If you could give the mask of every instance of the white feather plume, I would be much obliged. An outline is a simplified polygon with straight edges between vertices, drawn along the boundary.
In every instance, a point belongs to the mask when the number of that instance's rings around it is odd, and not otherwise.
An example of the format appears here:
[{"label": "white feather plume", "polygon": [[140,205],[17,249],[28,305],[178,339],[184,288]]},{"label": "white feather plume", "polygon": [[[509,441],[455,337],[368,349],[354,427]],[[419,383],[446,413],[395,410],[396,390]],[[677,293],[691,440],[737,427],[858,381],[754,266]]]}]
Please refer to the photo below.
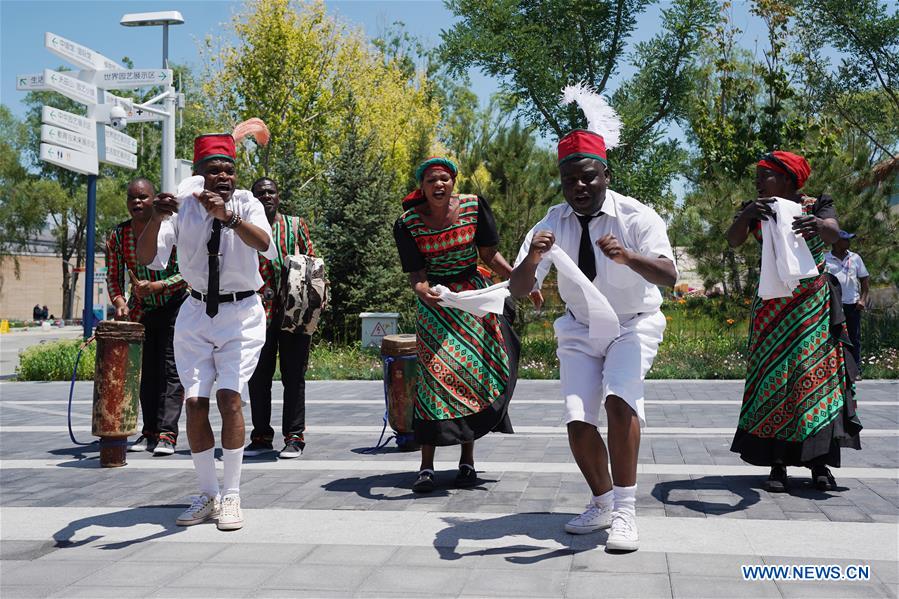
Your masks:
[{"label": "white feather plume", "polygon": [[610,149],[618,146],[622,127],[621,119],[617,113],[608,103],[605,98],[600,95],[587,85],[581,84],[576,84],[565,87],[562,91],[562,104],[568,104],[576,102],[586,117],[588,122],[587,129],[602,136],[604,140],[606,148]]}]

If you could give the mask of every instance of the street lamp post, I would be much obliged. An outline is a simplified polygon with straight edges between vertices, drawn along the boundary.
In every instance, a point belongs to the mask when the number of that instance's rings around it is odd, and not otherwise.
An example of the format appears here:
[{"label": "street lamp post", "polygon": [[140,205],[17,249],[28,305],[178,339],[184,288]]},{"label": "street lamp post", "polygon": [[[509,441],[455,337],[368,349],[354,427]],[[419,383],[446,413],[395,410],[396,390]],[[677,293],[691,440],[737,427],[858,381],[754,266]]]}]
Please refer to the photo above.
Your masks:
[{"label": "street lamp post", "polygon": [[[163,91],[163,109],[166,114],[162,121],[161,187],[163,192],[174,193],[176,185],[175,176],[175,130],[176,94],[171,80]],[[121,25],[130,27],[149,26],[163,26],[162,68],[168,69],[169,25],[184,24],[184,19],[179,11],[162,11],[160,12],[134,13],[123,15],[120,21]]]}]

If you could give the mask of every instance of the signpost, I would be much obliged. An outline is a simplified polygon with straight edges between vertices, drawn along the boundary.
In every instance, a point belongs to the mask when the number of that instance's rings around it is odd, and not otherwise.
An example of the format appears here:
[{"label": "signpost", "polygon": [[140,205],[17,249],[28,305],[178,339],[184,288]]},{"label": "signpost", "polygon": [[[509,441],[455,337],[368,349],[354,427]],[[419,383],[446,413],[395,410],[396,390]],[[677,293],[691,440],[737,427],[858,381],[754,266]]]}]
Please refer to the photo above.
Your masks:
[{"label": "signpost", "polygon": [[[86,267],[83,322],[85,339],[90,336],[93,328],[94,282],[94,258],[96,215],[96,181],[100,162],[132,169],[137,167],[137,139],[106,125],[124,114],[124,122],[147,122],[162,121],[163,128],[162,152],[162,190],[174,193],[174,135],[177,95],[173,86],[173,71],[167,67],[167,30],[169,25],[183,23],[180,13],[172,11],[159,14],[161,21],[140,19],[121,23],[131,25],[164,24],[163,69],[126,69],[120,64],[92,49],[50,32],[45,32],[44,43],[46,49],[82,70],[62,73],[47,68],[41,73],[17,75],[16,89],[22,91],[54,91],[87,107],[87,117],[48,106],[42,108],[41,142],[38,153],[41,160],[87,176]],[[160,85],[164,92],[144,105],[135,105],[133,100],[115,95],[106,90],[130,89]],[[128,17],[153,17],[156,13],[125,16]],[[117,117],[113,112],[116,106],[122,109]]]},{"label": "signpost", "polygon": [[150,86],[169,85],[173,77],[173,72],[169,69],[155,69],[123,70],[118,69],[114,70],[102,70],[92,71],[89,77],[94,84],[105,89],[126,89]]},{"label": "signpost", "polygon": [[57,144],[72,149],[88,153],[97,152],[97,143],[95,137],[76,132],[71,131],[50,125],[45,124],[41,126],[41,141],[50,144]]},{"label": "signpost", "polygon": [[33,74],[27,74],[17,75],[16,80],[16,89],[19,91],[43,91],[48,88],[44,85],[44,73],[35,73]]},{"label": "signpost", "polygon": [[42,122],[51,125],[63,128],[75,132],[96,137],[96,124],[94,120],[49,106],[42,106]]},{"label": "signpost", "polygon": [[54,54],[71,63],[84,69],[90,70],[111,69],[123,69],[123,66],[93,50],[50,32],[45,32],[45,47]]},{"label": "signpost", "polygon": [[44,83],[49,89],[57,92],[77,102],[90,106],[97,105],[97,87],[89,82],[82,81],[67,74],[47,69],[44,70]]},{"label": "signpost", "polygon": [[75,172],[95,177],[98,173],[98,161],[96,151],[92,153],[87,153],[63,147],[45,143],[40,143],[39,155],[41,160]]}]

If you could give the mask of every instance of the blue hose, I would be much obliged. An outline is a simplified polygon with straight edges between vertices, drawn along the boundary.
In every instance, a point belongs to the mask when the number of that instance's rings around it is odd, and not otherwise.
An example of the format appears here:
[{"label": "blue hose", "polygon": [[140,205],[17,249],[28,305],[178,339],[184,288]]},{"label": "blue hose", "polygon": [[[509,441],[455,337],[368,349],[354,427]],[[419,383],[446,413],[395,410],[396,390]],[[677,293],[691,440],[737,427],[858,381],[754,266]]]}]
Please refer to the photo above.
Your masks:
[{"label": "blue hose", "polygon": [[83,350],[96,338],[92,335],[80,347],[77,354],[70,384],[70,388],[68,402],[68,433],[73,444],[83,446],[87,446],[95,444],[98,441],[93,441],[89,443],[84,443],[77,441],[74,435],[72,427],[72,406],[74,386],[77,375],[77,370]]}]

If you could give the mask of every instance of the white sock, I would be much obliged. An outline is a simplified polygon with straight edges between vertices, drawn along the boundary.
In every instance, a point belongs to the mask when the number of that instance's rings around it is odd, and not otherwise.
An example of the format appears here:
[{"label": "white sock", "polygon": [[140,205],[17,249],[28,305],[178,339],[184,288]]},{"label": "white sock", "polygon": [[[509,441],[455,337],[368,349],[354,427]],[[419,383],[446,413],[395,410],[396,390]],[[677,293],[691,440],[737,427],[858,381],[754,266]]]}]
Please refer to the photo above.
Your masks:
[{"label": "white sock", "polygon": [[593,504],[602,509],[607,509],[613,507],[613,502],[614,492],[615,491],[611,490],[601,495],[593,496],[592,499]]},{"label": "white sock", "polygon": [[238,494],[239,490],[242,464],[244,449],[242,445],[241,447],[234,449],[223,448],[223,462],[224,466],[223,487],[223,495],[234,494]]},{"label": "white sock", "polygon": [[633,517],[635,517],[635,503],[636,485],[628,487],[613,486],[614,502],[614,510],[624,512],[629,514]]},{"label": "white sock", "polygon": [[201,493],[214,497],[218,496],[219,492],[219,488],[214,459],[214,447],[207,450],[199,452],[192,452],[191,454]]}]

